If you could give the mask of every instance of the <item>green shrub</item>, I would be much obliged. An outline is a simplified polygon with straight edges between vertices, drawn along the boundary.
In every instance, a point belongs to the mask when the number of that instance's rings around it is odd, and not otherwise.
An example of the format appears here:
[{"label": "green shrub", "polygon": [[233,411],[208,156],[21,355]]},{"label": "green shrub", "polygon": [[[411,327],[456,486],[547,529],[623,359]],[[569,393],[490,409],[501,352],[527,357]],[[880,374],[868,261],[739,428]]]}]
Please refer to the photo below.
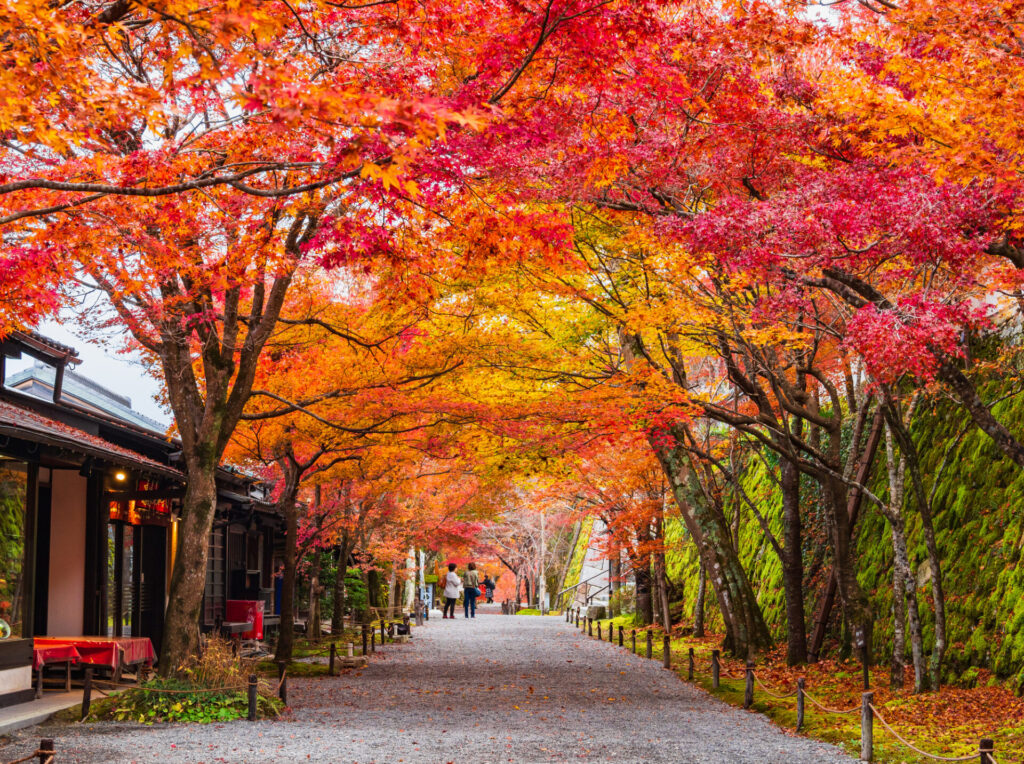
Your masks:
[{"label": "green shrub", "polygon": [[356,568],[348,568],[345,577],[346,597],[347,603],[357,621],[368,621],[369,605],[368,591],[360,569]]},{"label": "green shrub", "polygon": [[[231,689],[220,692],[210,692],[183,680],[169,678],[153,680],[136,689],[129,689],[100,703],[94,704],[89,718],[99,720],[133,721],[145,724],[176,722],[205,723],[230,721],[247,717],[248,711],[247,692]],[[281,701],[269,694],[269,686],[264,685],[257,701],[257,713],[261,718],[277,717],[282,707]]]},{"label": "green shrub", "polygon": [[[248,676],[257,672],[255,662],[238,658],[227,641],[214,637],[207,640],[201,655],[180,667],[178,677],[154,679],[91,705],[89,720],[135,721],[146,724],[169,722],[222,722],[248,717]],[[257,703],[257,715],[264,718],[278,716],[282,707],[280,700],[274,696],[273,687],[265,681],[260,681]]]},{"label": "green shrub", "polygon": [[633,612],[635,603],[635,594],[633,585],[622,585],[609,598],[609,604],[608,609],[612,617],[628,614]]}]

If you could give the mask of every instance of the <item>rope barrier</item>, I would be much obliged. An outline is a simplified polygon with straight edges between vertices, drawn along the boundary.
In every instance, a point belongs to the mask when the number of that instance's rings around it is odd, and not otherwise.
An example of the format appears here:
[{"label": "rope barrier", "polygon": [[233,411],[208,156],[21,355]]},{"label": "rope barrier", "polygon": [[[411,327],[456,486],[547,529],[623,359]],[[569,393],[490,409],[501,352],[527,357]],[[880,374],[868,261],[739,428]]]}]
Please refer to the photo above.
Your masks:
[{"label": "rope barrier", "polygon": [[[37,749],[37,750],[23,758],[8,762],[5,764],[23,764],[34,759],[43,754],[49,753],[48,751],[44,751],[41,749]],[[47,764],[51,764],[53,760],[52,753],[47,760]]]},{"label": "rope barrier", "polygon": [[796,691],[786,694],[777,694],[768,688],[759,677],[756,672],[752,672],[754,680],[768,696],[778,699],[786,699],[796,697],[798,693]]},{"label": "rope barrier", "polygon": [[99,685],[106,685],[107,689],[120,690],[136,690],[161,694],[198,694],[232,692],[243,692],[247,688],[243,685],[234,687],[228,686],[214,688],[178,689],[160,688],[156,688],[139,685],[119,684],[102,680],[97,680],[93,679],[93,688],[102,693]]},{"label": "rope barrier", "polygon": [[[975,761],[980,757],[978,753],[962,756],[944,756],[924,751],[910,742],[889,725],[875,706],[869,703],[868,705],[873,715],[889,733],[901,743],[919,755],[938,761],[953,762]],[[820,710],[829,714],[846,715],[862,710],[861,703],[848,709],[831,708],[822,703],[803,689],[803,697]],[[800,696],[800,689],[786,694],[776,693],[765,684],[755,672],[751,671],[754,682],[770,697],[783,700]],[[1006,758],[997,759],[993,752],[984,752],[993,764],[1024,764],[1024,761]],[[699,665],[694,661],[693,672],[713,671],[715,667],[714,661]],[[742,678],[746,674],[735,675],[726,671],[721,662],[718,663],[719,676],[729,678]],[[644,629],[633,633],[642,633],[651,629]]]},{"label": "rope barrier", "polygon": [[828,713],[843,715],[852,713],[861,710],[861,706],[859,705],[847,710],[843,710],[830,708],[824,705],[818,701],[805,690],[803,694],[805,698],[820,709]]},{"label": "rope barrier", "polygon": [[874,705],[869,704],[869,708],[873,714],[886,730],[887,730],[898,740],[906,746],[917,753],[926,757],[941,761],[957,762],[960,761],[973,761],[978,759],[978,753],[965,756],[955,757],[947,757],[927,752],[917,747],[905,739],[890,726],[885,720]]}]

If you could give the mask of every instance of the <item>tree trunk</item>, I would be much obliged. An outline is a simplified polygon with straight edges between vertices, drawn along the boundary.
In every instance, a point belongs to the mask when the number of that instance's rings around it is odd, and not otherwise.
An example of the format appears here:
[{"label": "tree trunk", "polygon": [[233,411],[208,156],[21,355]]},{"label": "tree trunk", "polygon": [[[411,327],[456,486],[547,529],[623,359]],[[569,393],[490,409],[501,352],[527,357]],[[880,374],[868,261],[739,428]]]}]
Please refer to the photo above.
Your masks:
[{"label": "tree trunk", "polygon": [[380,575],[378,570],[374,568],[367,571],[367,593],[369,606],[375,608],[380,608]]},{"label": "tree trunk", "polygon": [[321,554],[319,550],[314,549],[310,569],[309,617],[309,623],[316,625],[312,632],[311,637],[314,642],[319,642],[321,633],[320,590],[321,592],[320,581]]},{"label": "tree trunk", "polygon": [[292,658],[294,642],[295,598],[295,591],[297,556],[297,538],[298,510],[295,498],[285,498],[284,509],[286,530],[284,548],[284,564],[279,632],[274,660],[290,662]]},{"label": "tree trunk", "polygon": [[723,513],[708,502],[697,480],[689,455],[683,446],[684,436],[681,431],[673,431],[677,445],[668,446],[662,441],[651,441],[688,529],[696,544],[715,592],[726,630],[725,648],[740,657],[752,657],[758,650],[769,648],[773,642],[755,595],[733,544],[729,526]]},{"label": "tree trunk", "polygon": [[187,485],[178,528],[178,546],[175,564],[172,572],[164,624],[162,649],[159,666],[161,676],[173,675],[190,662],[199,650],[199,622],[205,587],[209,546],[209,537],[216,505],[216,463],[187,470]]},{"label": "tree trunk", "polygon": [[790,667],[807,662],[807,639],[804,609],[802,532],[800,510],[800,475],[796,465],[782,458],[780,468],[780,479],[783,503],[784,543],[783,568],[783,583],[786,601],[787,631],[787,662]]},{"label": "tree trunk", "polygon": [[847,495],[844,484],[839,480],[831,477],[821,480],[825,500],[824,504],[831,513],[831,537],[838,592],[843,608],[844,616],[852,637],[854,645],[861,654],[862,660],[867,663],[871,662],[870,649],[873,626],[870,605],[857,577],[856,557],[852,529],[846,506]]},{"label": "tree trunk", "polygon": [[347,569],[347,562],[350,551],[350,547],[347,533],[342,536],[342,541],[336,548],[336,573],[332,595],[332,621],[331,626],[333,634],[341,633],[344,628],[344,617],[346,605],[346,595],[345,580]]},{"label": "tree trunk", "polygon": [[[893,649],[890,667],[890,688],[897,691],[904,687],[904,678],[906,643],[905,635],[906,619],[906,608],[904,598],[903,577],[899,569],[894,564],[893,575]],[[893,544],[895,549],[895,538]]]},{"label": "tree trunk", "polygon": [[698,584],[698,588],[694,606],[693,623],[693,636],[701,638],[705,637],[705,621],[704,616],[706,593],[706,574],[703,561],[699,562]]},{"label": "tree trunk", "polygon": [[902,622],[905,617],[910,628],[911,650],[914,673],[914,692],[923,691],[925,675],[923,653],[923,641],[915,579],[910,563],[906,540],[903,509],[905,486],[906,454],[897,461],[893,440],[892,426],[887,426],[885,432],[886,460],[889,484],[889,504],[881,509],[890,523],[894,559],[893,564],[894,599],[894,647],[891,671],[891,682],[894,687],[903,687],[903,669],[905,657],[905,630]]},{"label": "tree trunk", "polygon": [[609,615],[615,617],[621,614],[621,603],[618,597],[612,597],[619,592],[621,585],[621,568],[620,553],[617,549],[613,556],[609,558],[609,587],[610,591],[609,604],[610,602]]},{"label": "tree trunk", "polygon": [[668,589],[667,566],[664,546],[663,519],[659,515],[655,524],[655,532],[660,548],[653,554],[654,568],[654,573],[659,599],[661,624],[666,633],[670,632],[672,625]]},{"label": "tree trunk", "polygon": [[[814,623],[814,628],[808,652],[808,660],[815,661],[819,658],[838,589],[838,578],[834,566],[827,580],[825,591],[820,599],[820,604]],[[868,482],[881,437],[884,418],[880,407],[874,415],[872,426],[867,442],[859,458],[854,479],[856,484],[863,485]],[[863,491],[856,487],[851,487],[848,494],[846,510],[849,519],[848,526],[851,533],[856,523],[863,500]]]},{"label": "tree trunk", "polygon": [[[392,565],[388,578],[386,607],[389,615],[394,612],[395,602],[395,589],[397,576],[393,566]],[[428,602],[427,604],[428,608],[432,607],[433,603]]]},{"label": "tree trunk", "polygon": [[652,590],[652,577],[649,556],[645,556],[640,564],[634,561],[634,571],[636,606],[636,613],[640,620],[642,625],[651,625],[654,620]]},{"label": "tree trunk", "polygon": [[[925,491],[917,452],[907,425],[889,391],[886,396],[888,420],[893,433],[897,438],[903,457],[903,462],[910,473],[917,508],[921,516],[923,533],[931,571],[931,584],[935,624],[935,639],[929,662],[929,679],[933,691],[941,687],[941,669],[946,647],[946,619],[944,594],[942,580],[942,567],[933,524],[930,501]],[[911,416],[914,408],[913,402],[906,416]]]},{"label": "tree trunk", "polygon": [[[922,529],[931,569],[931,584],[935,624],[935,636],[932,653],[929,662],[929,677],[931,689],[938,691],[941,685],[941,669],[946,647],[946,621],[941,559],[939,553],[933,524],[930,503],[925,493],[916,451],[909,439],[909,433],[904,429],[904,436],[909,444],[907,458],[918,509],[922,520]],[[916,586],[916,578],[911,580]]]}]

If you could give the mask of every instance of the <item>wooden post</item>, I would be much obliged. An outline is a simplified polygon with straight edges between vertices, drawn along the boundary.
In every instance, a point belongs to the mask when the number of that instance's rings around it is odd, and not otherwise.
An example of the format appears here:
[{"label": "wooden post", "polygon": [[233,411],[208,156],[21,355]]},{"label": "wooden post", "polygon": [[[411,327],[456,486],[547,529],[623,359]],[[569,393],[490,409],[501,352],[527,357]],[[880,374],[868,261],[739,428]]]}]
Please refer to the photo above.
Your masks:
[{"label": "wooden post", "polygon": [[335,676],[336,647],[336,643],[332,641],[330,644],[329,665],[329,676]]},{"label": "wooden post", "polygon": [[747,661],[745,673],[745,680],[744,709],[748,709],[752,706],[754,691],[754,663],[751,661]]},{"label": "wooden post", "polygon": [[368,636],[369,628],[367,624],[362,624],[361,634],[362,638],[362,655],[367,655],[368,649]]},{"label": "wooden post", "polygon": [[579,628],[580,624],[580,615],[578,607],[575,614],[575,624],[576,628]]},{"label": "wooden post", "polygon": [[51,739],[41,739],[40,741],[38,759],[39,764],[52,764],[55,757],[55,750],[54,741]]},{"label": "wooden post", "polygon": [[278,693],[279,697],[286,707],[287,705],[287,691],[286,662],[282,660],[283,661],[278,661],[278,672],[279,686]]},{"label": "wooden post", "polygon": [[979,758],[980,764],[995,764],[994,751],[994,739],[983,739],[980,740],[979,749]]},{"label": "wooden post", "polygon": [[376,631],[371,629],[370,632],[370,652],[375,654],[376,646]]},{"label": "wooden post", "polygon": [[712,683],[713,689],[719,689],[720,685],[720,671],[719,650],[712,650]]},{"label": "wooden post", "polygon": [[873,699],[873,692],[868,691],[862,694],[861,734],[861,762],[873,762],[873,713],[871,708],[871,704]]},{"label": "wooden post", "polygon": [[588,616],[587,619],[587,626],[588,636],[593,636],[593,619]]},{"label": "wooden post", "polygon": [[92,682],[93,670],[91,666],[84,667],[83,692],[83,699],[81,709],[81,719],[84,720],[89,714],[91,702]]},{"label": "wooden post", "polygon": [[666,669],[671,669],[671,656],[670,637],[667,635],[663,635],[663,667]]},{"label": "wooden post", "polygon": [[692,682],[694,678],[695,658],[695,651],[693,647],[688,648],[688,681]]},{"label": "wooden post", "polygon": [[635,655],[637,651],[636,644],[636,631],[634,628],[631,632],[631,649],[633,654]]},{"label": "wooden post", "polygon": [[624,646],[624,627],[620,624],[618,628],[618,644],[620,648]]},{"label": "wooden post", "polygon": [[806,678],[800,676],[797,680],[797,695],[796,699],[797,705],[797,710],[796,731],[801,732],[804,724],[805,702],[805,696],[804,698]]},{"label": "wooden post", "polygon": [[256,721],[257,717],[258,685],[258,679],[256,674],[250,674],[248,678],[248,720],[252,722]]},{"label": "wooden post", "polygon": [[609,623],[608,627],[609,643],[612,644],[614,643],[614,625],[611,623]]},{"label": "wooden post", "polygon": [[601,624],[602,623],[598,622],[597,627],[597,637],[599,641],[602,641],[603,637],[602,636],[602,629]]},{"label": "wooden post", "polygon": [[646,659],[653,659],[653,634],[650,630],[646,630]]},{"label": "wooden post", "polygon": [[386,626],[385,621],[383,618],[380,620],[381,640],[382,647],[385,643],[385,628]]}]

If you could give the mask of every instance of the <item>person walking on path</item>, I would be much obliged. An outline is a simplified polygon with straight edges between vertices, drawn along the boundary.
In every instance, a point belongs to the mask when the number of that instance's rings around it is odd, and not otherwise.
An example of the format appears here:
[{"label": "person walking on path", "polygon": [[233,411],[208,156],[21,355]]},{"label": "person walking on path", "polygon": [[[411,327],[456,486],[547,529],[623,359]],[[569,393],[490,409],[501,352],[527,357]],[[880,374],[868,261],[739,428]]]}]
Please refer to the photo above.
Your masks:
[{"label": "person walking on path", "polygon": [[494,582],[486,573],[484,579],[481,585],[486,596],[486,601],[488,604],[493,603],[493,595],[496,587]]},{"label": "person walking on path", "polygon": [[479,584],[479,576],[474,562],[469,562],[464,581],[464,605],[466,618],[475,618],[475,609],[476,599],[480,594],[480,590],[477,588]]},{"label": "person walking on path", "polygon": [[454,618],[454,612],[460,588],[463,586],[463,582],[455,572],[457,566],[453,563],[448,564],[448,572],[445,577],[444,584],[444,591],[445,603],[443,611],[443,619]]}]

